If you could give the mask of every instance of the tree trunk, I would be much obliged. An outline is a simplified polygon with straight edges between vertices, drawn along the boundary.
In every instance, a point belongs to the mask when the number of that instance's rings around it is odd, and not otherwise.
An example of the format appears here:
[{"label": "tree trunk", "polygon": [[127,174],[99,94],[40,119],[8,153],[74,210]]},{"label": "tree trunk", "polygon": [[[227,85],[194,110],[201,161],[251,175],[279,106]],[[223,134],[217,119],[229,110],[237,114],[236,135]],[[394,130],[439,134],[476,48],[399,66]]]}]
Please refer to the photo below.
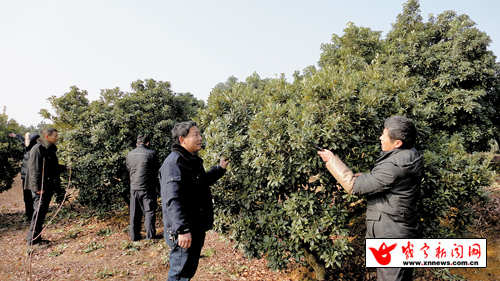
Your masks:
[{"label": "tree trunk", "polygon": [[319,261],[318,260],[314,254],[310,252],[308,248],[306,246],[302,246],[305,253],[305,258],[306,260],[313,269],[316,275],[316,279],[319,281],[325,280],[326,272],[326,270],[323,264]]}]

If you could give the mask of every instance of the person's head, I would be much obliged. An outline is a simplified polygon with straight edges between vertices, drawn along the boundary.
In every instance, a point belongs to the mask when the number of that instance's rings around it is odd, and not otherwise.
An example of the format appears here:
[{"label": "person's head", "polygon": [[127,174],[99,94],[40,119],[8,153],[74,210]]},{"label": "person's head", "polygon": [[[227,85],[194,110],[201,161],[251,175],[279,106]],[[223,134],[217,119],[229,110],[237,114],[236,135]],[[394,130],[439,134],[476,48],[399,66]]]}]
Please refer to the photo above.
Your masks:
[{"label": "person's head", "polygon": [[176,144],[180,145],[190,152],[190,153],[194,154],[199,151],[202,147],[202,138],[199,130],[194,121],[184,121],[186,122],[177,123],[172,130],[172,136],[173,140]]},{"label": "person's head", "polygon": [[386,119],[384,123],[384,130],[382,135],[380,139],[383,151],[389,151],[396,148],[402,148],[407,149],[413,147],[415,143],[416,139],[417,131],[415,126],[413,122],[409,119],[405,117],[401,116],[393,116]]},{"label": "person's head", "polygon": [[148,145],[150,141],[150,137],[149,136],[144,134],[140,134],[137,138],[137,145],[141,144]]},{"label": "person's head", "polygon": [[45,129],[44,129],[42,133],[43,137],[47,142],[51,144],[55,144],[57,142],[58,138],[58,132],[55,128],[49,127]]},{"label": "person's head", "polygon": [[25,141],[28,140],[27,148],[28,152],[35,144],[36,146],[37,141],[40,137],[41,136],[37,133],[29,133],[29,136],[27,133],[27,138],[25,138]]}]

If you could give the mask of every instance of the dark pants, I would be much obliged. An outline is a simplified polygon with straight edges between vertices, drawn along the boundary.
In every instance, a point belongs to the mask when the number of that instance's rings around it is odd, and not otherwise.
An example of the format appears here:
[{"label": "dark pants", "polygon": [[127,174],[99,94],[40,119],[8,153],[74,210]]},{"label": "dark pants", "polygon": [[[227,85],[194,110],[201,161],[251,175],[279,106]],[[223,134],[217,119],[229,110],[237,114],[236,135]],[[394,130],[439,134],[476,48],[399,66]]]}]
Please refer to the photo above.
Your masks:
[{"label": "dark pants", "polygon": [[169,255],[170,268],[167,281],[189,281],[196,273],[202,248],[205,240],[205,232],[191,232],[192,238],[192,245],[187,249],[178,246],[178,235],[170,235],[166,234],[166,241],[170,249],[170,257]]},{"label": "dark pants", "polygon": [[142,226],[142,219],[143,213],[145,218],[144,222],[147,234],[146,239],[151,239],[155,238],[156,234],[155,224],[156,220],[155,212],[157,203],[156,192],[136,190],[131,190],[130,207],[130,228],[129,235],[132,241],[136,241],[140,240],[140,233]]},{"label": "dark pants", "polygon": [[33,214],[33,198],[31,190],[28,190],[24,189],[25,185],[25,179],[22,179],[23,189],[23,200],[24,198],[26,217],[27,221],[31,221]]},{"label": "dark pants", "polygon": [[[381,220],[367,220],[367,231],[366,238],[417,238],[417,229],[416,225],[412,225],[402,222],[396,222],[386,214],[382,213],[380,219]],[[377,281],[409,281],[413,280],[413,268],[377,268]]]},{"label": "dark pants", "polygon": [[38,194],[34,192],[31,192],[33,200],[33,215],[31,221],[30,227],[26,238],[28,242],[32,241],[38,241],[42,239],[40,235],[42,230],[44,220],[45,220],[49,207],[53,194],[54,193],[50,191],[46,191],[42,194]]}]

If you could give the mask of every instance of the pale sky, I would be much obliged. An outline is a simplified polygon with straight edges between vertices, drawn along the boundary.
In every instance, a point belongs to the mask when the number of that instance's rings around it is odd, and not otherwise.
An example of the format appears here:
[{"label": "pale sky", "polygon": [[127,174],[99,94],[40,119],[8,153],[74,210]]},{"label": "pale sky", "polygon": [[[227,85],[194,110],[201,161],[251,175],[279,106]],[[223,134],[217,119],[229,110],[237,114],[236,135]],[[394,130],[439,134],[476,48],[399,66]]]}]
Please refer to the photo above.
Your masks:
[{"label": "pale sky", "polygon": [[[278,1],[269,0],[247,1],[197,0],[193,1],[149,0],[142,1],[122,0],[111,1],[99,0],[41,0],[17,0],[0,2],[0,111],[5,105],[8,117],[26,126],[38,124],[43,119],[38,113],[41,108],[52,109],[46,98],[69,92],[71,85],[88,91],[90,100],[98,99],[101,89],[119,88],[129,93],[131,83],[136,80],[152,78],[158,81],[170,81],[174,92],[190,92],[196,97],[206,101],[213,87],[232,75],[243,81],[255,71],[263,78],[273,78],[283,73],[291,83],[293,72],[317,64],[321,52],[320,44],[331,42],[331,34],[342,35],[348,21],[381,32],[385,36],[401,11],[404,0],[318,0],[300,1],[296,0]],[[458,14],[467,14],[476,23],[476,27],[491,37],[492,43],[488,48],[500,56],[500,0],[420,0],[421,14],[426,22],[430,12],[436,16],[446,10],[453,10]]]}]

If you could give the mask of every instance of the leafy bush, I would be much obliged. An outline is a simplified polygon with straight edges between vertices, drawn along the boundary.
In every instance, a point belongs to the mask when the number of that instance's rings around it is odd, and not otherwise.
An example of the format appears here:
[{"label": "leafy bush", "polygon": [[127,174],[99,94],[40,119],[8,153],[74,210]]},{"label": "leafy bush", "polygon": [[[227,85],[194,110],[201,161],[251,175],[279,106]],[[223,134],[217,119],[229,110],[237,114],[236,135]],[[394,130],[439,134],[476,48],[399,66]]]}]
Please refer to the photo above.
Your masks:
[{"label": "leafy bush", "polygon": [[16,132],[20,129],[20,125],[13,119],[9,119],[6,113],[6,107],[0,117],[0,193],[10,189],[20,169],[20,165],[23,158],[23,146],[19,144],[19,142],[8,136],[11,133]]},{"label": "leafy bush", "polygon": [[159,159],[165,159],[170,152],[171,141],[170,132],[175,123],[189,119],[196,114],[197,108],[202,107],[203,101],[198,100],[188,93],[175,93],[170,90],[170,83],[149,79],[145,81],[139,80],[131,84],[133,92],[129,93],[122,92],[117,88],[103,91],[99,100],[91,102],[87,99],[87,92],[74,87],[67,93],[60,97],[52,96],[49,100],[55,112],[51,114],[46,110],[42,110],[42,114],[53,121],[56,127],[60,128],[62,142],[59,147],[62,160],[72,166],[72,178],[74,186],[79,189],[78,202],[94,207],[100,211],[110,210],[124,203],[118,198],[124,198],[128,204],[129,177],[125,162],[128,152],[135,148],[137,136],[141,133],[151,135],[150,147],[156,151]]},{"label": "leafy bush", "polygon": [[334,36],[334,45],[324,45],[319,68],[308,67],[303,74],[295,73],[293,83],[288,83],[284,77],[263,80],[255,73],[242,83],[231,77],[225,84],[218,84],[211,93],[206,107],[200,113],[197,120],[203,126],[207,147],[201,154],[211,163],[222,155],[231,159],[228,173],[213,189],[217,217],[215,226],[219,231],[228,232],[249,257],[266,257],[273,269],[283,268],[291,259],[300,260],[304,257],[314,268],[318,277],[324,276],[324,267],[340,267],[352,250],[348,237],[365,233],[351,233],[349,225],[365,211],[354,203],[360,199],[337,189],[335,180],[328,172],[311,144],[316,143],[331,150],[356,172],[368,172],[380,153],[378,138],[382,132],[384,119],[393,115],[404,115],[414,120],[419,130],[417,147],[424,155],[426,173],[422,185],[420,212],[422,237],[460,237],[472,220],[471,203],[482,199],[482,187],[488,185],[492,178],[488,160],[473,151],[483,151],[490,139],[500,136],[497,125],[500,115],[499,100],[499,67],[493,54],[485,50],[490,38],[476,29],[468,17],[446,12],[424,24],[418,12],[418,1],[410,0],[385,40],[381,40],[378,32],[348,24],[343,37]]}]

